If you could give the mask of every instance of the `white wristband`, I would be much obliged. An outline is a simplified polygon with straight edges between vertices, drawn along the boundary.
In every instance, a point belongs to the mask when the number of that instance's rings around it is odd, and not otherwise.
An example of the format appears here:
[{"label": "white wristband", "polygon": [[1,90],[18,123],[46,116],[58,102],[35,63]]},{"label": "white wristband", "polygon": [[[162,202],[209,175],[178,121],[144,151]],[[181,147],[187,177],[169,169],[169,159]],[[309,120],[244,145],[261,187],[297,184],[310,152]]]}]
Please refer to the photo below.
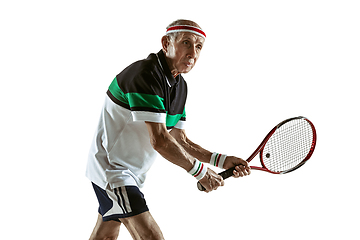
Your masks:
[{"label": "white wristband", "polygon": [[195,158],[195,162],[193,167],[188,173],[195,177],[198,181],[202,179],[205,175],[207,171],[207,167],[201,162]]},{"label": "white wristband", "polygon": [[210,165],[217,166],[215,167],[223,168],[223,165],[227,156],[228,155],[222,154],[221,154],[214,152],[211,157],[210,161]]}]

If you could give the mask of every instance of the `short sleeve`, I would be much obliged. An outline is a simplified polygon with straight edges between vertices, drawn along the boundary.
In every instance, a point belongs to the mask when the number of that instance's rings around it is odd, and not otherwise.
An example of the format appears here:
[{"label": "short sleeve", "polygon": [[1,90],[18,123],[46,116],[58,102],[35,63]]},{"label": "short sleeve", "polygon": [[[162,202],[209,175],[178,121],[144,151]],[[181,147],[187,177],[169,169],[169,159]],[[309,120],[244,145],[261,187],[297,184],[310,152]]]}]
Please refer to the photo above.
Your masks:
[{"label": "short sleeve", "polygon": [[[177,117],[178,119],[176,123],[175,122],[173,127],[179,129],[185,129],[186,119],[186,113],[185,108],[183,112],[184,113],[177,115]],[[169,122],[167,120],[167,127],[170,127],[172,126],[169,126]]]},{"label": "short sleeve", "polygon": [[107,93],[112,100],[119,105],[130,110],[134,121],[146,121],[164,123],[166,122],[166,111],[164,103],[163,90],[157,79],[148,72],[145,71],[140,73],[131,79],[127,79],[126,76],[119,75],[114,79],[109,88]]},{"label": "short sleeve", "polygon": [[174,127],[174,128],[181,129],[185,129],[186,121],[179,120],[179,121]]}]

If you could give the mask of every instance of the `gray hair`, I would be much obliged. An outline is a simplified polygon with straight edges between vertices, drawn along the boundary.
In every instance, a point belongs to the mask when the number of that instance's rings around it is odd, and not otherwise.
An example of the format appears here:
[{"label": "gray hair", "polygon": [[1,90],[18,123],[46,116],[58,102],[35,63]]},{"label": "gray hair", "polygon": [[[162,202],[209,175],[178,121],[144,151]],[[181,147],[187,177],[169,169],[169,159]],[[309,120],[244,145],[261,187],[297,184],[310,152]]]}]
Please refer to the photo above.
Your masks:
[{"label": "gray hair", "polygon": [[[187,25],[199,28],[200,29],[202,29],[198,24],[193,21],[189,20],[181,19],[179,19],[174,21],[165,28],[167,29],[171,27],[182,25]],[[171,41],[175,41],[179,35],[183,33],[170,33],[166,35],[169,36],[169,37]]]}]

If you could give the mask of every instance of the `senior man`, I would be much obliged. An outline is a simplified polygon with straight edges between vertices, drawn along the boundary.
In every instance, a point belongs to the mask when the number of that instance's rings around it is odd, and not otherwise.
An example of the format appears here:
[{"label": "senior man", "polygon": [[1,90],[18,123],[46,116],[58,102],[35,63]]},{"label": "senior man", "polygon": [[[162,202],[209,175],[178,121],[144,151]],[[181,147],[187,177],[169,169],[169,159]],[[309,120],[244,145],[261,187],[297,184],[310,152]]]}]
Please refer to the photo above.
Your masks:
[{"label": "senior man", "polygon": [[250,169],[243,159],[206,150],[188,139],[184,129],[186,119],[185,108],[187,93],[187,85],[181,74],[189,72],[195,65],[203,48],[206,35],[197,23],[187,20],[177,20],[169,25],[165,36],[161,38],[162,50],[130,65],[114,78],[108,89],[97,130],[91,148],[89,156],[86,175],[91,181],[99,203],[99,213],[97,222],[90,239],[117,239],[121,223],[124,224],[134,239],[164,239],[162,232],[150,213],[143,195],[139,189],[143,186],[147,172],[158,154],[185,170],[201,182],[208,192],[215,190],[220,186],[225,185],[223,179],[203,163],[208,163],[226,169],[237,166],[234,171],[234,177],[241,177],[250,174]]}]

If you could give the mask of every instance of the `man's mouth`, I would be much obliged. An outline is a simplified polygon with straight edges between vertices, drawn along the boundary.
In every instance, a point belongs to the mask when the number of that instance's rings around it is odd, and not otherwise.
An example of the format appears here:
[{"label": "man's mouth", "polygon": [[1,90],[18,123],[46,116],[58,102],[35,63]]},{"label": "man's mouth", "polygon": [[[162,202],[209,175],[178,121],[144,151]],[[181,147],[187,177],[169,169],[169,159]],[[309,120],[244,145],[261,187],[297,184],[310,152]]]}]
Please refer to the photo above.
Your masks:
[{"label": "man's mouth", "polygon": [[185,62],[185,64],[187,67],[191,67],[193,64],[193,62]]}]

